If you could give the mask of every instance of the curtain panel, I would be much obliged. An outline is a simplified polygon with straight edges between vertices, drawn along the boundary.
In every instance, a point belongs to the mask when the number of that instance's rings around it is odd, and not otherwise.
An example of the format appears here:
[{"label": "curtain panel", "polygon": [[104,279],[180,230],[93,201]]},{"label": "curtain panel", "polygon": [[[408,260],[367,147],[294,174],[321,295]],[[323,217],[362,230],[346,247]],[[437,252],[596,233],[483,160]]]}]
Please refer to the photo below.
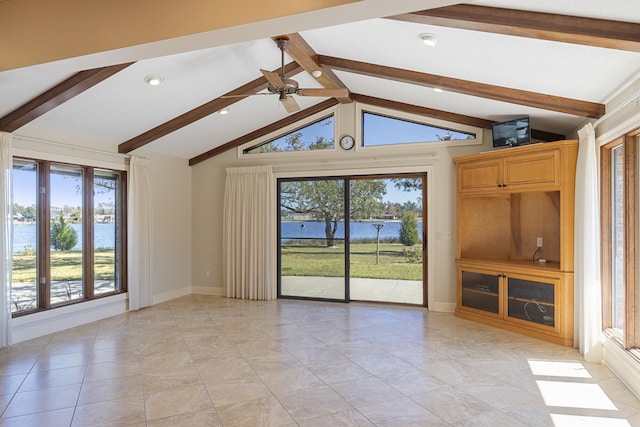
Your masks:
[{"label": "curtain panel", "polygon": [[130,161],[127,210],[128,208],[128,284],[129,310],[136,310],[152,305],[153,300],[151,273],[152,228],[151,193],[149,173],[149,160],[144,158],[132,157]]},{"label": "curtain panel", "polygon": [[576,172],[575,205],[574,281],[574,296],[575,300],[574,309],[574,344],[584,356],[586,361],[600,363],[602,355],[601,345],[602,327],[602,314],[600,256],[600,230],[599,187],[596,140],[593,126],[589,123],[578,131],[579,139],[579,147]]},{"label": "curtain panel", "polygon": [[0,256],[2,259],[0,270],[2,277],[2,286],[0,290],[0,347],[8,346],[11,342],[10,332],[11,310],[10,303],[11,299],[12,269],[12,223],[13,219],[12,210],[12,146],[13,134],[5,132],[0,132],[0,214],[3,220],[0,229]]},{"label": "curtain panel", "polygon": [[226,174],[223,220],[223,276],[225,280],[226,296],[232,298],[262,300],[271,300],[277,297],[275,270],[276,251],[274,226],[276,210],[275,183],[271,166],[258,167],[228,168]]}]

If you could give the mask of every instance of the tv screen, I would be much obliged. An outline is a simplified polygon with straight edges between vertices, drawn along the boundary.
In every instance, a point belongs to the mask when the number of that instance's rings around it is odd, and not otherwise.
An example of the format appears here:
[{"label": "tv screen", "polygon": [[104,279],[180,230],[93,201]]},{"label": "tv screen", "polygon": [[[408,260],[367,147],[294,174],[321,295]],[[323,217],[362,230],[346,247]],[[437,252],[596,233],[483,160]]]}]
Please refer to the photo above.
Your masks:
[{"label": "tv screen", "polygon": [[493,147],[503,147],[520,145],[530,143],[531,141],[531,134],[530,130],[529,117],[525,117],[517,119],[493,124]]}]

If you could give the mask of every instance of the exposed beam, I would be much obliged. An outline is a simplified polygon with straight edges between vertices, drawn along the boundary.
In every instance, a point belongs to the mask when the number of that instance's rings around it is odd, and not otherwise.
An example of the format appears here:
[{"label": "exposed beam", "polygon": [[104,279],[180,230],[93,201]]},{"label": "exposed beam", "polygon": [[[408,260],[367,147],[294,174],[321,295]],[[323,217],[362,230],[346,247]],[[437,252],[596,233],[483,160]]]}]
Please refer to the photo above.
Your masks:
[{"label": "exposed beam", "polygon": [[288,116],[283,119],[268,125],[215,148],[190,159],[188,165],[193,166],[217,155],[268,134],[272,132],[301,120],[338,104],[337,99],[331,98],[313,106]]},{"label": "exposed beam", "polygon": [[17,108],[0,119],[0,130],[7,132],[12,132],[34,120],[95,85],[103,81],[132,64],[133,63],[125,63],[116,65],[80,71],[64,81],[60,83],[28,102]]},{"label": "exposed beam", "polygon": [[460,4],[389,17],[391,19],[433,25],[518,36],[622,50],[640,52],[640,24],[636,23],[570,16],[464,4]]},{"label": "exposed beam", "polygon": [[601,104],[561,97],[481,83],[407,70],[327,56],[319,55],[318,60],[320,64],[328,66],[332,68],[354,73],[434,88],[440,88],[448,91],[510,103],[592,118],[600,118],[605,112],[605,106]]},{"label": "exposed beam", "polygon": [[[286,50],[287,54],[296,62],[302,66],[311,76],[314,71],[319,71],[323,73],[315,79],[325,88],[335,89],[340,88],[347,88],[346,86],[330,68],[321,66],[317,60],[318,55],[298,32],[286,35],[289,39],[289,44]],[[352,101],[348,96],[336,98],[342,103],[351,103]],[[274,37],[276,40],[278,37]]]},{"label": "exposed beam", "polygon": [[[421,115],[473,126],[490,129],[495,122],[488,120],[449,112],[410,104],[403,103],[385,99],[352,93],[351,96],[354,101],[370,105],[391,109],[408,113]],[[531,131],[532,139],[544,141],[548,142],[567,139],[565,135],[559,134],[533,129]]]},{"label": "exposed beam", "polygon": [[[243,99],[240,95],[244,95],[261,91],[267,87],[267,81],[264,76],[258,78],[223,95],[166,122],[123,143],[119,144],[118,148],[118,152],[123,153],[128,153],[144,146],[166,135],[193,123],[235,103]],[[285,66],[285,76],[291,76],[296,74],[304,70],[297,63],[291,62]],[[278,69],[273,72],[280,71]]]}]

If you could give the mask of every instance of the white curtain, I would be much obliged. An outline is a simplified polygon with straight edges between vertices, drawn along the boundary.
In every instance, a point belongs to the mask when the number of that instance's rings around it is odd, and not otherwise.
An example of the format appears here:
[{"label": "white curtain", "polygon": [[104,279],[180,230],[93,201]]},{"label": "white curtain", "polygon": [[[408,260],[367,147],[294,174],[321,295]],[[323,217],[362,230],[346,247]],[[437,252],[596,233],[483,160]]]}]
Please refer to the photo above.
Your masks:
[{"label": "white curtain", "polygon": [[274,227],[276,210],[275,183],[271,167],[228,168],[226,177],[223,222],[223,276],[225,280],[226,297],[260,300],[270,300],[277,297],[275,270],[276,249]]},{"label": "white curtain", "polygon": [[128,282],[129,310],[135,310],[152,305],[153,299],[151,277],[152,227],[151,194],[149,174],[149,160],[133,156],[130,161],[128,193]]},{"label": "white curtain", "polygon": [[11,340],[10,335],[10,325],[11,315],[10,298],[12,278],[12,190],[12,141],[13,137],[11,133],[4,132],[0,132],[0,214],[3,220],[0,229],[0,256],[2,260],[0,270],[2,277],[2,285],[0,291],[0,347],[4,347],[10,344]]},{"label": "white curtain", "polygon": [[584,356],[586,361],[595,362],[601,362],[602,308],[601,304],[600,245],[599,183],[595,132],[593,127],[590,123],[579,130],[579,146],[576,175],[575,203],[574,288],[575,301],[574,344]]}]

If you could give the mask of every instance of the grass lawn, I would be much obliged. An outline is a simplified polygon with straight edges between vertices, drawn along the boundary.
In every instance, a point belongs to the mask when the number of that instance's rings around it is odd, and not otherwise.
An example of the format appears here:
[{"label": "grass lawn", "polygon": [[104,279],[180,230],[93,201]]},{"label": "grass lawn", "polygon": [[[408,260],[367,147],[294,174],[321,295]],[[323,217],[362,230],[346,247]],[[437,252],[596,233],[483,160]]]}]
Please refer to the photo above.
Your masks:
[{"label": "grass lawn", "polygon": [[[399,243],[384,243],[380,242],[379,264],[376,265],[376,243],[351,243],[351,277],[408,280],[422,280],[422,266],[420,262],[414,263],[410,262],[404,254],[405,246]],[[344,275],[344,246],[335,247],[300,245],[293,244],[282,248],[282,275],[339,277]],[[411,248],[420,252],[420,244]]]},{"label": "grass lawn", "polygon": [[[82,278],[82,255],[81,251],[51,251],[51,274],[52,280],[77,280]],[[37,282],[36,277],[36,254],[17,253],[13,257],[12,282]],[[114,262],[115,252],[113,249],[100,249],[94,251],[94,270],[95,278],[99,280],[108,280],[114,278],[115,266]]]}]

